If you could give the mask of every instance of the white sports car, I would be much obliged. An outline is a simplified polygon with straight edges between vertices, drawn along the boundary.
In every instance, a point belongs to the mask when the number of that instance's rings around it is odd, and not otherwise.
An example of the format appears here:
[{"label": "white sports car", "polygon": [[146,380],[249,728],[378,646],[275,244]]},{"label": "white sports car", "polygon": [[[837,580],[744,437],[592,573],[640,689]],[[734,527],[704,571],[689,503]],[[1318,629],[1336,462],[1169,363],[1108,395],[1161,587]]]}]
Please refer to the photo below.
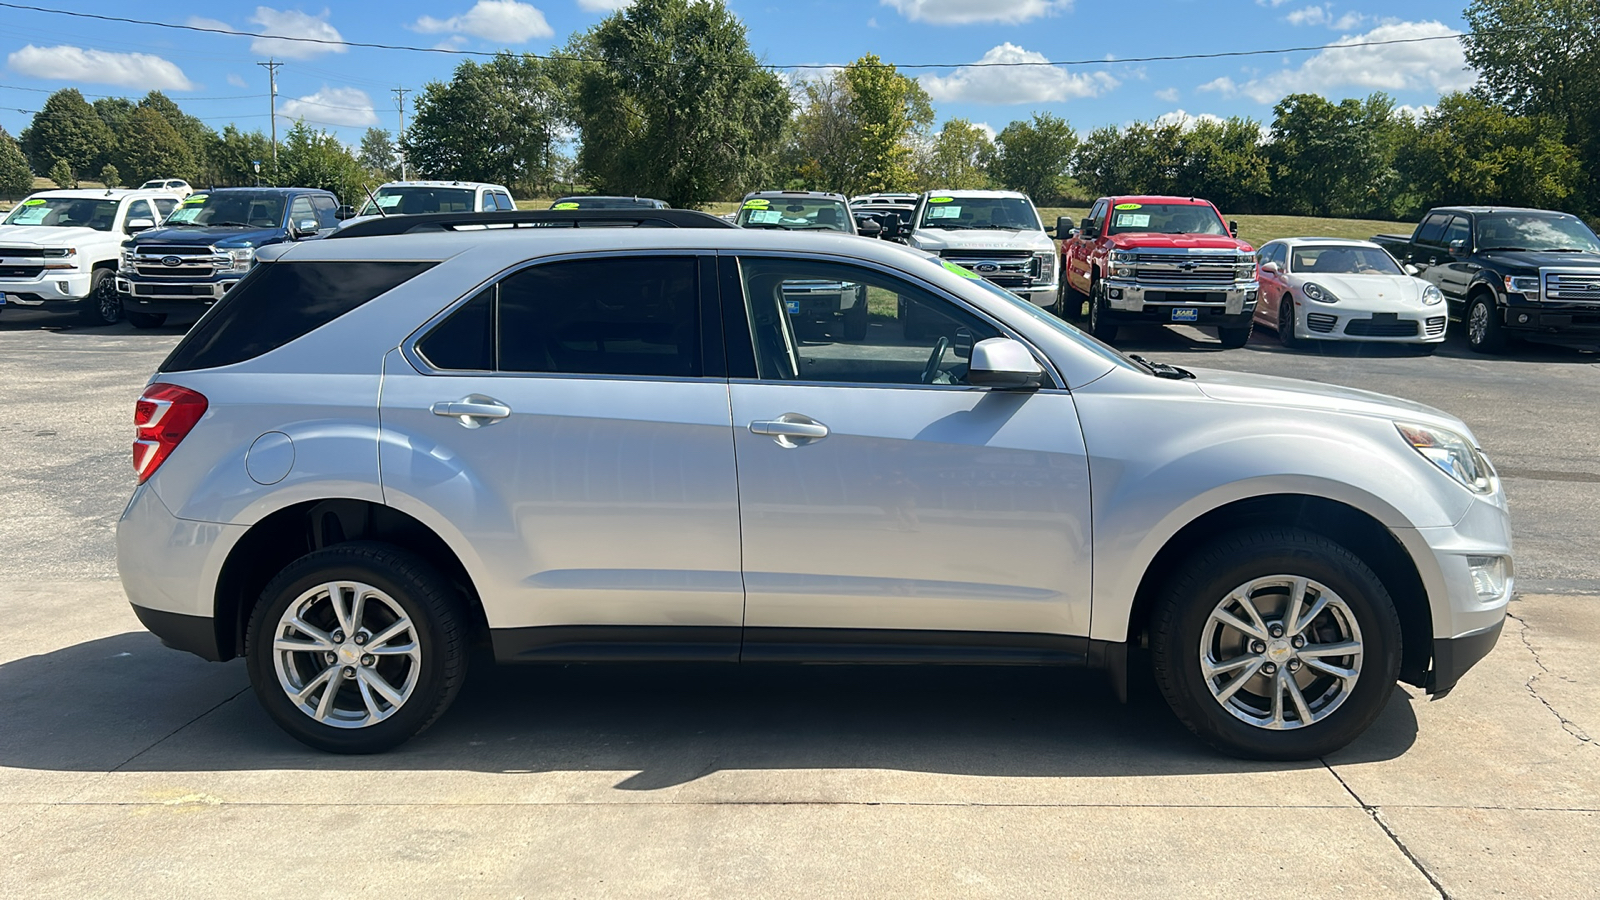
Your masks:
[{"label": "white sports car", "polygon": [[1308,340],[1373,341],[1416,344],[1429,354],[1445,341],[1448,318],[1443,296],[1437,287],[1416,276],[1409,265],[1403,269],[1389,253],[1373,242],[1323,238],[1289,238],[1267,242],[1258,252],[1262,295],[1254,313],[1255,322],[1275,329],[1283,346],[1296,347]]}]

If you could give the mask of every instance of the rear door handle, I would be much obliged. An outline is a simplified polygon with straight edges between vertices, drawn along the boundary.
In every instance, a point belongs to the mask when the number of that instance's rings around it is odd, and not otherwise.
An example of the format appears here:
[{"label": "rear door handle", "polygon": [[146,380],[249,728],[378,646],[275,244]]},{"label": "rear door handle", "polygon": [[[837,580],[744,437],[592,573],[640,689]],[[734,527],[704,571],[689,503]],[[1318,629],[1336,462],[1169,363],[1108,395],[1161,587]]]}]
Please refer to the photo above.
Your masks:
[{"label": "rear door handle", "polygon": [[775,419],[753,421],[748,425],[751,433],[773,437],[776,443],[786,448],[794,448],[826,438],[830,432],[827,426],[803,414],[787,413]]},{"label": "rear door handle", "polygon": [[433,414],[438,416],[457,418],[464,427],[477,428],[511,416],[512,409],[494,398],[473,394],[456,401],[443,401],[435,403],[430,408]]}]

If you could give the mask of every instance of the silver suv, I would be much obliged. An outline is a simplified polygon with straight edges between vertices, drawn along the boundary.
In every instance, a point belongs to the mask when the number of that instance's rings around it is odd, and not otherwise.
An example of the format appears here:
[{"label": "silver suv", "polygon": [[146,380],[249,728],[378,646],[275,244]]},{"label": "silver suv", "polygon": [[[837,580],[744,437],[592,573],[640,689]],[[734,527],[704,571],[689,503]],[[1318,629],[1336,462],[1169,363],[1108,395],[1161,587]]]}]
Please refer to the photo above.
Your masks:
[{"label": "silver suv", "polygon": [[[168,644],[217,661],[243,655],[259,702],[284,729],[306,744],[336,752],[383,751],[422,731],[452,704],[475,646],[506,663],[664,661],[1027,664],[1099,667],[1124,697],[1131,663],[1148,661],[1170,707],[1204,740],[1229,753],[1276,760],[1320,756],[1356,738],[1385,707],[1397,678],[1442,696],[1496,642],[1512,587],[1511,539],[1502,485],[1462,421],[1416,403],[1325,385],[1165,366],[1122,355],[969,271],[895,244],[841,235],[733,229],[438,227],[263,248],[257,267],[178,344],[135,406],[137,487],[118,527],[120,575],[139,618]],[[788,285],[824,281],[865,286],[872,314],[863,340],[802,340],[787,307]]]}]

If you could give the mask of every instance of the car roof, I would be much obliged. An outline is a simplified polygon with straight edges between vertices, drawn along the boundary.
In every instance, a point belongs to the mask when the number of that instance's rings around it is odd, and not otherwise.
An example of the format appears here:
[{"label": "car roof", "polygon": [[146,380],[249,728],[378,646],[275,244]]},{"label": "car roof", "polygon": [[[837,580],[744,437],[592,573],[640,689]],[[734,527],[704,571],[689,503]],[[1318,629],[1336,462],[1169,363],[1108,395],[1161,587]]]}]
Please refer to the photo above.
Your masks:
[{"label": "car roof", "polygon": [[267,193],[281,193],[285,194],[306,193],[326,194],[333,197],[332,192],[317,188],[293,187],[263,187],[236,186],[218,188],[200,189],[195,192],[207,195],[236,192]]},{"label": "car roof", "polygon": [[423,180],[409,180],[388,182],[379,186],[378,190],[395,187],[449,187],[472,188],[489,188],[509,191],[504,186],[489,183],[465,181]]},{"label": "car roof", "polygon": [[847,199],[841,194],[833,192],[811,191],[770,190],[766,191],[756,191],[745,194],[744,199],[759,198],[802,197],[832,199],[848,203]]},{"label": "car roof", "polygon": [[1275,239],[1266,243],[1280,243],[1289,246],[1302,246],[1311,244],[1349,246],[1381,249],[1379,245],[1369,240],[1326,237],[1302,236]]},{"label": "car roof", "polygon": [[1508,206],[1450,206],[1448,207],[1437,207],[1430,209],[1427,215],[1431,215],[1435,213],[1459,213],[1478,214],[1501,213],[1535,214],[1556,217],[1574,217],[1573,214],[1555,210]]},{"label": "car roof", "polygon": [[55,189],[30,193],[26,199],[36,198],[103,199],[120,199],[130,197],[174,197],[170,192],[164,190],[142,189]]},{"label": "car roof", "polygon": [[921,197],[934,196],[967,197],[978,198],[1013,198],[1030,199],[1026,194],[1016,191],[971,189],[971,190],[941,190],[924,191]]},{"label": "car roof", "polygon": [[1100,199],[1122,202],[1141,202],[1180,205],[1198,205],[1213,206],[1210,201],[1196,197],[1165,195],[1111,195]]}]

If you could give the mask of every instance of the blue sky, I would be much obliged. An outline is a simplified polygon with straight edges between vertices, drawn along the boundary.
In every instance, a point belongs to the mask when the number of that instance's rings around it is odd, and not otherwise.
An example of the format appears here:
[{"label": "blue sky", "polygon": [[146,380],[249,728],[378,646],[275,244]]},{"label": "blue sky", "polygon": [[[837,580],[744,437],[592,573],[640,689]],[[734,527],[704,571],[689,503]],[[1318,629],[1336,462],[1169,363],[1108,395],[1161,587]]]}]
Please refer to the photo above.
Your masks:
[{"label": "blue sky", "polygon": [[[730,6],[747,25],[756,55],[773,65],[846,63],[870,51],[895,64],[1108,59],[1428,37],[1459,32],[1464,1],[1350,2],[1295,0],[1172,0],[1138,3],[1079,0],[731,0]],[[442,54],[325,47],[71,18],[5,8],[0,16],[0,123],[15,135],[50,91],[72,85],[91,95],[136,96],[158,87],[214,127],[267,128],[266,71],[253,63],[273,55],[286,63],[279,71],[279,132],[297,116],[326,126],[353,144],[367,124],[396,129],[393,87],[420,88],[428,81],[446,79],[459,58]],[[1470,85],[1458,41],[1427,42],[1225,59],[1054,67],[953,68],[907,71],[922,78],[941,120],[958,116],[998,129],[1035,111],[1056,112],[1080,130],[1165,116],[1244,115],[1270,122],[1272,104],[1285,93],[1304,90],[1337,99],[1385,89],[1407,107],[1430,107],[1442,92]],[[304,5],[148,0],[142,3],[34,0],[40,6],[245,31],[467,50],[549,51],[627,0],[356,0]]]}]

